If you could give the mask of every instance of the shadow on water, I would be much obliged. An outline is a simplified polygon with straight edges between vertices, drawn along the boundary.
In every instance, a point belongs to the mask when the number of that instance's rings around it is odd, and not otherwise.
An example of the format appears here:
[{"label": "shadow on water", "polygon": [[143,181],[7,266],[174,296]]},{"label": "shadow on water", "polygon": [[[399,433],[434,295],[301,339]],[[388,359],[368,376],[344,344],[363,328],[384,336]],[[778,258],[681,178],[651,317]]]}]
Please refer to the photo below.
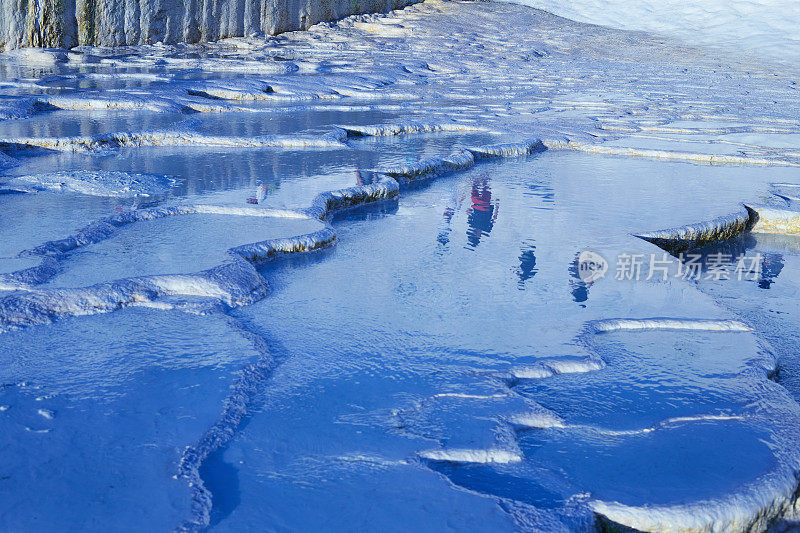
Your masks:
[{"label": "shadow on water", "polygon": [[431,462],[428,466],[446,477],[454,484],[475,492],[513,500],[529,504],[539,508],[555,508],[563,504],[564,500],[562,496],[542,486],[531,479],[516,476],[496,471],[493,467],[485,465],[464,465],[446,462]]},{"label": "shadow on water", "polygon": [[200,468],[200,475],[207,489],[212,493],[212,508],[210,520],[210,526],[214,526],[229,516],[241,502],[241,493],[239,481],[239,470],[230,463],[226,462],[223,457],[225,449],[212,453],[202,464]]},{"label": "shadow on water", "polygon": [[[722,298],[724,305],[747,320],[756,330],[759,336],[767,341],[778,359],[778,372],[772,377],[788,390],[795,399],[800,401],[800,360],[796,348],[800,340],[800,326],[798,326],[796,298],[796,278],[791,265],[797,265],[800,254],[800,237],[792,235],[760,234],[746,234],[737,238],[687,252],[679,260],[685,269],[691,260],[697,263],[696,283],[701,290]],[[755,288],[760,295],[759,299],[743,298],[747,286]],[[719,272],[724,272],[724,277],[719,277]]]},{"label": "shadow on water", "polygon": [[365,221],[372,220],[395,214],[398,210],[399,204],[397,199],[391,199],[360,206],[344,210],[334,213],[330,220],[332,224],[344,222]]},{"label": "shadow on water", "polygon": [[[233,464],[225,460],[224,455],[230,446],[229,442],[222,447],[209,454],[199,465],[199,475],[205,487],[211,494],[212,504],[210,514],[209,526],[213,527],[229,517],[241,503],[240,470]],[[263,364],[270,366],[261,379],[243,390],[231,390],[232,395],[240,402],[246,395],[247,410],[232,432],[239,435],[251,422],[266,401],[267,388],[273,371],[292,355],[283,343],[254,323],[236,310],[231,310],[231,316],[240,323],[243,329],[261,339],[269,348],[267,353],[263,353],[256,364]]]},{"label": "shadow on water", "polygon": [[785,265],[784,253],[791,253],[792,249],[799,242],[796,238],[768,234],[758,235],[747,234],[739,237],[680,254],[676,256],[686,270],[696,264],[696,275],[706,280],[742,279],[756,284],[758,288],[768,290],[775,284]]}]

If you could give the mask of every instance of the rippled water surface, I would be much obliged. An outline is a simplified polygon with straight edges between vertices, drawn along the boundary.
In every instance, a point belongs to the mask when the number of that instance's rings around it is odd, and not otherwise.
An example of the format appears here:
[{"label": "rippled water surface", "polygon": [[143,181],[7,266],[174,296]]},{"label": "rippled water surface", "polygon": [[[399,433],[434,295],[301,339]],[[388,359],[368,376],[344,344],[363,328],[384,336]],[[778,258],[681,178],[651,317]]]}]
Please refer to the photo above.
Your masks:
[{"label": "rippled water surface", "polygon": [[[507,498],[541,509],[561,508],[577,493],[632,505],[665,504],[719,497],[776,468],[764,429],[737,418],[764,386],[740,374],[762,349],[752,333],[668,332],[602,334],[594,343],[608,366],[601,371],[508,381],[505,373],[550,358],[579,358],[586,350],[574,340],[585,321],[611,317],[670,316],[714,318],[728,315],[712,299],[683,281],[635,283],[604,279],[588,286],[579,279],[572,264],[576,253],[588,247],[612,257],[617,253],[654,253],[658,250],[628,235],[638,227],[658,227],[682,217],[690,221],[710,207],[690,200],[692,187],[714,187],[717,193],[711,205],[732,206],[763,172],[726,169],[563,154],[543,155],[526,161],[488,166],[417,189],[394,210],[351,215],[338,223],[341,241],[337,250],[317,261],[278,265],[265,272],[277,292],[270,298],[237,313],[273,337],[288,359],[276,372],[263,406],[223,457],[259,467],[238,470],[236,477],[244,489],[241,504],[220,520],[220,527],[235,529],[255,524],[248,517],[264,514],[289,528],[321,527],[328,520],[362,524],[391,519],[379,507],[367,513],[375,491],[435,531],[440,516],[463,515],[461,506],[419,507],[417,493],[387,492],[385,475],[373,476],[377,467],[392,479],[404,476],[434,480],[430,499],[451,492],[447,480],[470,491],[473,526],[502,528],[485,509],[481,494]],[[521,463],[489,465],[418,461],[415,453],[429,448],[483,450],[495,447],[521,450]],[[558,415],[566,428],[505,429],[503,421],[542,407]],[[309,515],[289,502],[312,498],[338,510]],[[626,191],[588,209],[585,189],[601,196],[604,188]],[[639,179],[644,172],[671,185],[656,193]],[[690,421],[706,415],[721,415],[725,420]],[[335,448],[319,444],[334,434]],[[305,430],[311,426],[320,438],[309,438]]]},{"label": "rippled water surface", "polygon": [[[756,531],[793,526],[800,458],[800,369],[797,357],[800,157],[796,74],[791,71],[664,41],[661,37],[580,24],[517,4],[426,1],[400,12],[356,17],[273,38],[232,39],[215,44],[0,54],[0,526],[0,530],[539,531],[592,531],[600,524],[645,530]],[[687,277],[691,259],[678,251],[700,254],[700,270]],[[605,275],[587,278],[587,259]],[[738,272],[741,258],[759,259]]]}]

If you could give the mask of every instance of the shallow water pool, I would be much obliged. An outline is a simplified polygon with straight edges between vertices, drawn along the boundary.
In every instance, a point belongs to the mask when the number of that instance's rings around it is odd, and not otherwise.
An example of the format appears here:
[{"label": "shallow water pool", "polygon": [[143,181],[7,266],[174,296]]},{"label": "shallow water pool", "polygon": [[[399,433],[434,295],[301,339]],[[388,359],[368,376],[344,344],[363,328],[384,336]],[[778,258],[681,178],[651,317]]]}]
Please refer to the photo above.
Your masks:
[{"label": "shallow water pool", "polygon": [[[265,333],[286,360],[275,372],[250,422],[206,473],[212,488],[238,486],[239,504],[216,509],[214,522],[221,531],[253,526],[260,516],[286,529],[396,523],[391,509],[401,508],[417,529],[434,530],[466,516],[476,530],[509,529],[532,523],[541,528],[578,528],[588,518],[574,507],[576,501],[618,502],[633,508],[651,504],[678,506],[704,500],[723,506],[732,493],[750,497],[790,469],[798,420],[782,420],[787,393],[766,378],[770,357],[752,332],[670,331],[595,334],[588,342],[580,337],[587,323],[613,318],[671,317],[685,319],[727,319],[736,316],[687,281],[617,281],[612,270],[606,279],[584,284],[572,266],[576,254],[587,247],[611,258],[620,253],[660,254],[660,250],[629,235],[632,231],[685,224],[713,211],[723,213],[775,175],[773,170],[704,167],[573,154],[546,154],[523,161],[484,166],[422,186],[401,199],[397,211],[356,213],[337,223],[339,247],[315,261],[287,262],[263,271],[275,289],[271,297],[235,314]],[[508,377],[544,361],[586,358],[587,354],[601,358],[605,368],[541,379]],[[517,521],[505,522],[485,507],[491,497]],[[318,501],[312,515],[291,502]],[[419,504],[417,486],[437,506]],[[460,499],[473,498],[469,505],[450,500],[455,487]],[[663,474],[653,474],[652,461],[663,461]],[[776,417],[751,412],[754,402]],[[371,505],[378,490],[382,506]],[[716,191],[710,203],[705,191]]]}]

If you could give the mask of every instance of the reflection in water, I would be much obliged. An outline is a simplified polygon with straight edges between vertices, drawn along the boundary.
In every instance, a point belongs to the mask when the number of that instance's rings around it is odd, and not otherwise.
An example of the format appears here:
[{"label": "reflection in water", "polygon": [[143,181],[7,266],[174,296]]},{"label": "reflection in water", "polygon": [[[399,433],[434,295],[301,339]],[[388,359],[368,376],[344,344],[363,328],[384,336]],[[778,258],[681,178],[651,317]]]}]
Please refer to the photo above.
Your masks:
[{"label": "reflection in water", "polygon": [[572,296],[574,301],[582,304],[588,300],[588,290],[592,283],[587,283],[582,280],[579,275],[579,254],[576,254],[574,259],[570,265],[568,271],[572,279],[569,280]]},{"label": "reflection in water", "polygon": [[377,183],[380,181],[381,177],[380,173],[370,170],[364,170],[356,166],[355,173],[356,181],[356,185],[363,186]]},{"label": "reflection in water", "polygon": [[535,252],[536,248],[532,241],[526,241],[523,245],[520,256],[519,257],[520,265],[517,271],[519,279],[519,289],[524,290],[526,281],[534,276],[539,271],[536,267],[536,257]]},{"label": "reflection in water", "polygon": [[755,236],[750,234],[699,249],[687,252],[679,258],[685,266],[692,257],[700,269],[699,276],[703,279],[715,279],[715,272],[724,272],[723,280],[744,280],[757,282],[758,287],[762,289],[770,289],[784,268],[784,258],[782,253],[774,251],[765,251],[764,248],[770,249],[781,248],[792,244],[790,240],[768,235],[761,235]]},{"label": "reflection in water", "polygon": [[452,219],[455,213],[455,209],[449,206],[445,210],[443,214],[443,224],[441,225],[439,233],[437,237],[437,241],[444,247],[449,243],[449,235],[451,230],[450,225]]},{"label": "reflection in water", "polygon": [[497,218],[499,207],[497,200],[492,204],[492,196],[488,174],[475,179],[472,184],[471,197],[471,206],[468,213],[468,224],[467,237],[468,245],[474,249],[479,245],[481,239],[485,234],[487,237],[492,230]]},{"label": "reflection in water", "polygon": [[552,209],[552,206],[555,202],[555,194],[553,190],[549,185],[543,183],[533,182],[531,183],[527,183],[524,193],[527,196],[533,196],[539,198],[544,205],[540,206],[533,206],[534,209]]},{"label": "reflection in water", "polygon": [[55,170],[90,169],[100,171],[140,172],[169,175],[180,180],[168,195],[177,198],[193,195],[207,194],[226,190],[247,189],[248,193],[257,187],[259,181],[267,186],[270,194],[274,194],[284,183],[298,182],[312,176],[324,175],[340,169],[344,172],[355,164],[362,166],[378,164],[376,158],[364,152],[306,153],[299,157],[276,150],[256,148],[244,150],[204,149],[180,147],[148,147],[132,149],[121,149],[115,152],[89,153],[57,153],[30,160],[18,171],[27,174],[47,173]]},{"label": "reflection in water", "polygon": [[[471,185],[470,196],[470,206],[467,210],[467,223],[468,227],[466,231],[467,241],[466,249],[475,249],[480,243],[481,238],[490,234],[497,219],[499,208],[499,202],[496,198],[492,198],[489,175],[484,175],[474,179]],[[450,243],[451,222],[456,213],[461,209],[465,197],[462,193],[455,203],[455,207],[447,205],[442,216],[442,222],[437,236],[437,240],[443,249]]]},{"label": "reflection in water", "polygon": [[749,250],[754,250],[757,246],[757,239],[751,234],[746,234],[741,236],[701,248],[684,252],[685,257],[700,255],[702,259],[700,263],[705,264],[709,262],[709,257],[714,256],[725,258],[727,263],[735,262],[736,258],[747,255]]},{"label": "reflection in water", "polygon": [[552,508],[564,501],[563,495],[546,487],[537,480],[523,477],[519,477],[509,473],[500,472],[488,465],[475,465],[467,466],[444,462],[430,463],[430,468],[443,474],[455,484],[475,491],[481,494],[491,494],[511,499],[544,508]]},{"label": "reflection in water", "polygon": [[759,288],[764,289],[769,289],[783,269],[784,267],[784,260],[782,254],[778,253],[766,253],[762,255],[761,274],[758,283]]},{"label": "reflection in water", "polygon": [[[499,200],[495,194],[494,198],[489,176],[485,174],[473,179],[469,185],[470,205],[466,210],[467,226],[466,232],[467,244],[464,248],[468,250],[475,250],[480,243],[482,238],[489,235],[492,231],[497,220],[499,209]],[[518,262],[512,269],[518,278],[518,290],[525,290],[525,283],[538,273],[536,251],[536,247],[532,238],[522,242]],[[466,191],[462,190],[445,208],[442,213],[442,220],[437,233],[438,253],[446,253],[451,239],[453,217],[461,211],[466,199]]]}]

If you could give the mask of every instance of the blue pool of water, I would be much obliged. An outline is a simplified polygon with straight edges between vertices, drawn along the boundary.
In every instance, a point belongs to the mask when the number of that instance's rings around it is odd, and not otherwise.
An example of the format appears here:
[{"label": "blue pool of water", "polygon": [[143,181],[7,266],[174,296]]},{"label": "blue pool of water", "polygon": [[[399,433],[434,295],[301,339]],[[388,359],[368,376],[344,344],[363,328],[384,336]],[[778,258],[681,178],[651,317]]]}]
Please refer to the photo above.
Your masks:
[{"label": "blue pool of water", "polygon": [[[753,402],[787,401],[778,386],[752,376],[748,369],[766,355],[758,338],[751,333],[675,332],[612,333],[592,341],[607,366],[599,371],[509,382],[501,376],[546,358],[580,357],[586,349],[575,339],[586,321],[608,318],[666,316],[689,318],[725,318],[733,316],[707,293],[682,280],[625,282],[607,278],[586,286],[570,267],[577,253],[588,247],[612,258],[621,253],[658,253],[657,249],[630,236],[630,232],[697,220],[710,210],[723,213],[773,173],[562,154],[547,154],[525,161],[486,166],[423,186],[401,200],[396,210],[359,212],[337,222],[340,245],[319,259],[277,264],[264,272],[274,289],[272,296],[235,314],[256,326],[285,354],[251,420],[223,454],[229,465],[239,461],[238,482],[242,496],[239,505],[217,523],[219,530],[234,530],[254,525],[253,516],[263,516],[287,529],[395,523],[391,509],[399,507],[418,529],[437,530],[450,520],[465,520],[475,529],[513,529],[523,522],[551,528],[555,516],[565,528],[580,527],[586,517],[572,508],[577,497],[632,505],[673,505],[724,498],[757,479],[770,480],[782,461],[773,453],[794,430],[760,425],[748,412]],[[427,450],[484,450],[495,448],[518,450],[522,460],[505,465],[426,461],[418,454]],[[510,430],[503,422],[514,416],[542,408],[559,416],[564,428]],[[502,509],[513,507],[517,526],[488,511],[486,498],[497,498]],[[311,515],[295,502],[310,502],[321,507]],[[420,493],[441,504],[431,507],[419,504]],[[711,188],[713,199],[693,200]],[[470,504],[452,502],[453,490]],[[638,180],[644,172],[651,174],[647,187]],[[587,189],[606,201],[593,203]]]},{"label": "blue pool of water", "polygon": [[[400,199],[340,214],[332,222],[338,234],[337,247],[261,267],[271,294],[252,305],[223,312],[209,306],[200,314],[137,308],[9,332],[2,336],[2,414],[6,462],[0,489],[10,503],[1,518],[11,529],[37,523],[42,530],[70,526],[99,531],[130,516],[130,524],[175,527],[192,514],[190,486],[176,475],[183,452],[219,421],[222,406],[240,393],[236,381],[243,368],[263,357],[246,335],[266,341],[275,369],[246,389],[247,413],[242,423],[226,427],[231,437],[200,464],[199,477],[211,494],[210,528],[224,532],[269,526],[277,530],[397,529],[399,523],[417,530],[466,529],[484,531],[589,527],[592,506],[613,502],[635,508],[650,505],[682,506],[703,500],[722,507],[731,494],[747,498],[772,488],[791,465],[798,422],[780,407],[790,400],[784,388],[765,377],[772,356],[754,332],[668,331],[585,333],[587,324],[614,318],[730,319],[745,314],[765,332],[794,321],[791,248],[772,262],[784,265],[761,280],[722,286],[679,280],[614,280],[615,260],[621,254],[661,254],[658,249],[630,234],[692,222],[727,212],[775,180],[799,181],[795,170],[700,166],[562,152],[479,166],[406,189]],[[191,272],[217,264],[230,246],[313,230],[317,222],[214,215],[188,215],[135,223],[113,237],[64,256],[54,286],[76,286],[153,273]],[[75,226],[94,212],[107,212],[114,200],[46,192],[0,198],[18,218],[37,202],[56,210],[75,208]],[[587,283],[576,273],[575,258],[583,249],[601,253],[611,264],[607,278]],[[599,359],[603,367],[539,378],[525,372],[544,361],[579,362]],[[422,140],[387,142],[375,165],[440,145]],[[354,176],[322,166],[297,179],[296,188],[315,188],[313,175],[331,175],[343,185],[354,185]],[[218,193],[176,189],[177,200],[217,198],[227,190],[228,203],[242,205],[237,185]],[[764,292],[784,314],[775,318],[749,307]],[[782,384],[794,383],[794,356],[787,349],[780,353]],[[153,148],[162,172],[194,178]],[[247,166],[254,153],[235,153],[231,159]],[[789,338],[773,332],[778,349]],[[266,202],[283,198],[278,186]],[[39,231],[57,233],[67,229],[44,226]],[[39,235],[27,232],[17,248]],[[301,159],[285,156],[290,165],[302,165]]]}]

